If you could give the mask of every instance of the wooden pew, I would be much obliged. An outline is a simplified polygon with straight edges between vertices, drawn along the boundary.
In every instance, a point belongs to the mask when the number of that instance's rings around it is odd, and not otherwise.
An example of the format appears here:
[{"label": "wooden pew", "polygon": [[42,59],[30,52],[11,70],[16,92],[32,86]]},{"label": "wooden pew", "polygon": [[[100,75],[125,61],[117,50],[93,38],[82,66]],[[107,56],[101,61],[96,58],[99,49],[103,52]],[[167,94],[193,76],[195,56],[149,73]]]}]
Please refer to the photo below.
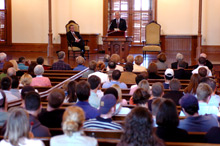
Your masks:
[{"label": "wooden pew", "polygon": [[19,99],[14,101],[8,102],[8,109],[7,107],[8,110],[13,107],[19,107],[21,105],[22,101],[22,99]]},{"label": "wooden pew", "polygon": [[194,143],[180,142],[166,142],[165,145],[168,146],[220,146],[220,144],[216,144],[206,143]]},{"label": "wooden pew", "polygon": [[97,138],[112,139],[120,139],[121,136],[123,132],[122,130],[110,130],[94,129],[85,129],[83,130],[87,136],[89,136]]}]

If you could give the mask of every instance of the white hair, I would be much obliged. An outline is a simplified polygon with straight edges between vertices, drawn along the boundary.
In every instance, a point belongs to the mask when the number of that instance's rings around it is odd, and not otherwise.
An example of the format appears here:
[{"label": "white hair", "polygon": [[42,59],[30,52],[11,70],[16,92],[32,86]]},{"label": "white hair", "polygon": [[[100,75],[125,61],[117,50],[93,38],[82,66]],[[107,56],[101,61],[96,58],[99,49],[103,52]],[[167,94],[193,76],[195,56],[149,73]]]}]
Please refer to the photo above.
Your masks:
[{"label": "white hair", "polygon": [[183,60],[184,56],[180,53],[177,53],[176,58],[177,61],[179,61]]},{"label": "white hair", "polygon": [[11,76],[16,75],[16,71],[14,67],[10,67],[9,69],[8,67],[7,74],[7,75],[11,77]]},{"label": "white hair", "polygon": [[37,65],[36,67],[35,65],[34,71],[35,75],[42,75],[44,73],[44,69],[42,65]]},{"label": "white hair", "polygon": [[2,61],[6,59],[7,57],[7,55],[6,54],[2,52],[1,54],[0,52],[0,61]]},{"label": "white hair", "polygon": [[204,53],[202,53],[201,52],[200,57],[202,57],[206,58],[208,56]]}]

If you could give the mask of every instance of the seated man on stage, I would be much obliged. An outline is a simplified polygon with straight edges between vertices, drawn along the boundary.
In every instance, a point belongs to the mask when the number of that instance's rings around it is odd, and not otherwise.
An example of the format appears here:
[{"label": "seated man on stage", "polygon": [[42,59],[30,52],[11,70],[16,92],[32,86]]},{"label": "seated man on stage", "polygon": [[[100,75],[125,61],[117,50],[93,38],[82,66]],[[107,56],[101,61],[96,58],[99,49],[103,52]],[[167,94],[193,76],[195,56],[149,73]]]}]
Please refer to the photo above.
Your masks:
[{"label": "seated man on stage", "polygon": [[116,27],[117,30],[117,28],[121,31],[126,31],[127,29],[126,23],[125,19],[120,18],[120,13],[119,12],[115,12],[115,19],[112,20],[110,26],[109,30],[112,31],[114,31]]},{"label": "seated man on stage", "polygon": [[79,47],[81,50],[81,56],[84,57],[85,51],[85,46],[84,41],[79,33],[79,32],[74,31],[74,27],[75,26],[71,25],[70,24],[69,29],[71,31],[67,32],[66,36],[67,35],[68,44],[71,46]]}]

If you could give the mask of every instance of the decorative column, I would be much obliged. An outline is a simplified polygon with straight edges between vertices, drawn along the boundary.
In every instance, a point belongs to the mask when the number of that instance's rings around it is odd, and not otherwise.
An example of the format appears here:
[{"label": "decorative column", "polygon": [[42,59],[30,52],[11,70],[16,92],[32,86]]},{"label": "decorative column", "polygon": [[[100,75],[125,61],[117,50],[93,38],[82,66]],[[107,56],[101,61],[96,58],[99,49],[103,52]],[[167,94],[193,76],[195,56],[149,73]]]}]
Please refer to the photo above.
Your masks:
[{"label": "decorative column", "polygon": [[49,25],[48,41],[47,53],[48,65],[52,65],[53,63],[53,41],[52,26],[52,9],[51,0],[48,0],[48,11]]},{"label": "decorative column", "polygon": [[201,32],[202,22],[202,0],[199,0],[199,11],[198,26],[198,36],[197,45],[198,45],[196,49],[196,58],[198,59],[201,52],[201,46],[202,36]]}]

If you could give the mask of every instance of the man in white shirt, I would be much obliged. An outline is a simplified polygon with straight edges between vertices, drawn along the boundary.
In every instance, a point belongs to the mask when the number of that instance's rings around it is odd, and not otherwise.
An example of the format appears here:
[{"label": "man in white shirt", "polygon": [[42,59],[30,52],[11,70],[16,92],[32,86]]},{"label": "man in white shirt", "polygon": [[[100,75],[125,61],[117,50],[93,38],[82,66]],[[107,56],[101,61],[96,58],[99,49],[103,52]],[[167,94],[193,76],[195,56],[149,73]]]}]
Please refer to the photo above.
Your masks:
[{"label": "man in white shirt", "polygon": [[191,74],[198,74],[198,72],[199,68],[203,67],[207,69],[207,76],[212,76],[212,73],[206,65],[205,67],[206,59],[207,58],[201,57],[200,56],[198,62],[199,60],[199,66],[191,72],[193,73]]}]

